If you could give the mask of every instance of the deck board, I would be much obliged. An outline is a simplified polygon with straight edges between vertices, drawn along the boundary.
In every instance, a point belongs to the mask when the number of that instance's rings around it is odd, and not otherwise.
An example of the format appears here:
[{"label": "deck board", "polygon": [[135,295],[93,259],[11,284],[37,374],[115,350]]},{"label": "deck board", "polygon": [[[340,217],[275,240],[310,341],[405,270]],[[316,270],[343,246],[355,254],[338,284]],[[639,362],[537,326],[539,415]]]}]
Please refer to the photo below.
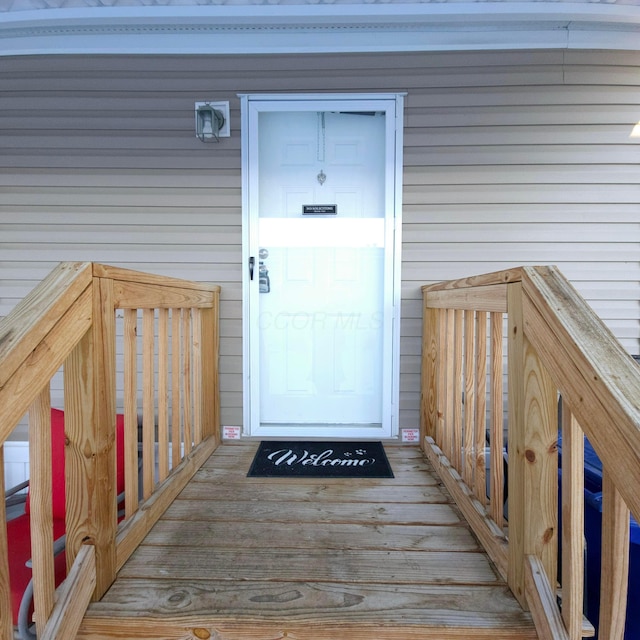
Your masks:
[{"label": "deck board", "polygon": [[447,638],[537,638],[530,615],[521,610],[418,448],[396,446],[386,447],[396,478],[369,480],[295,480],[245,478],[257,443],[223,445],[207,461],[124,566],[115,583],[100,602],[92,604],[77,638],[143,638],[239,640],[289,639],[294,640],[401,640]]},{"label": "deck board", "polygon": [[287,536],[282,536],[282,524],[277,522],[261,522],[245,523],[239,528],[236,522],[189,521],[189,536],[184,536],[184,525],[182,521],[164,519],[158,523],[146,538],[145,544],[217,548],[232,547],[245,549],[252,548],[264,548],[266,539],[273,548],[368,549],[420,550],[429,551],[476,551],[480,548],[476,539],[465,526],[411,525],[396,525],[327,523],[319,527],[314,523],[287,523]]}]

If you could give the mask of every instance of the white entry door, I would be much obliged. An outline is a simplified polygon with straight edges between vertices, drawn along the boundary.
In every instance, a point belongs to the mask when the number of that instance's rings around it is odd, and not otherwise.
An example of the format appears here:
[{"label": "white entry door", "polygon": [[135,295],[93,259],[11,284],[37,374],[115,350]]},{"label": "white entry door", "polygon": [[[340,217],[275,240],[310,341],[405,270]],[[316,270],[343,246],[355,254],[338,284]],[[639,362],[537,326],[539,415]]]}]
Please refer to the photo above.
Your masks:
[{"label": "white entry door", "polygon": [[397,428],[397,265],[398,229],[397,121],[398,97],[291,98],[246,97],[243,104],[247,137],[245,141],[245,261],[245,362],[247,374],[245,388],[245,433],[256,436],[317,437],[391,437]]}]

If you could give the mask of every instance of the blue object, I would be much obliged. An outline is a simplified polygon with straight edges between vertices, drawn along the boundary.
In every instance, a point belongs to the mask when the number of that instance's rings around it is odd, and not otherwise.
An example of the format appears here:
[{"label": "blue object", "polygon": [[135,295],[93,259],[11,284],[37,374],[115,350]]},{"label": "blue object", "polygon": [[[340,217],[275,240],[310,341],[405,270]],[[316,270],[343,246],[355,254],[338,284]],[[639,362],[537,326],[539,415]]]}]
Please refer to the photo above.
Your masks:
[{"label": "blue object", "polygon": [[[585,615],[598,629],[600,590],[602,534],[602,464],[586,436],[584,442],[584,481],[586,556],[586,572]],[[640,640],[640,526],[632,516],[630,527],[630,546],[628,596],[625,635],[625,640]],[[558,444],[559,457],[562,450],[562,439],[559,435]],[[561,471],[558,478],[561,480]]]}]

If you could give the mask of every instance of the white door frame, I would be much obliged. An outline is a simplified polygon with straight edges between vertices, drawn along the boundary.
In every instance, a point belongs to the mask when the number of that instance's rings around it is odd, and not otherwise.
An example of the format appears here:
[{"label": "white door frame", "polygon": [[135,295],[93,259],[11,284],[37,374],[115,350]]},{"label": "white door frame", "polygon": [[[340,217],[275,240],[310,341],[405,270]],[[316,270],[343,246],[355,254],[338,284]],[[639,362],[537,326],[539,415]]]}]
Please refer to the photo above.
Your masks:
[{"label": "white door frame", "polygon": [[[388,248],[393,251],[392,270],[392,308],[385,310],[391,325],[391,348],[389,357],[385,358],[384,375],[388,381],[383,402],[383,424],[380,432],[362,433],[362,437],[393,438],[398,436],[400,337],[400,300],[401,232],[403,149],[403,110],[404,94],[241,94],[242,168],[242,272],[243,296],[242,305],[243,327],[243,436],[259,436],[259,380],[251,379],[252,364],[257,370],[258,336],[258,326],[251,326],[250,320],[252,307],[258,304],[258,278],[251,282],[249,264],[251,256],[257,257],[258,250],[257,239],[251,236],[258,224],[252,224],[252,216],[257,217],[257,212],[251,212],[251,188],[256,189],[258,173],[258,160],[250,157],[250,137],[257,134],[257,127],[252,131],[254,118],[250,117],[251,110],[286,110],[290,103],[304,103],[305,109],[321,111],[328,110],[325,103],[339,101],[342,110],[371,110],[371,103],[376,101],[378,110],[384,110],[392,119],[394,126],[387,126],[387,172],[392,171],[389,182],[391,193],[386,194],[386,220],[392,220]],[[323,433],[323,437],[340,437],[340,433],[332,434],[330,428]]]}]

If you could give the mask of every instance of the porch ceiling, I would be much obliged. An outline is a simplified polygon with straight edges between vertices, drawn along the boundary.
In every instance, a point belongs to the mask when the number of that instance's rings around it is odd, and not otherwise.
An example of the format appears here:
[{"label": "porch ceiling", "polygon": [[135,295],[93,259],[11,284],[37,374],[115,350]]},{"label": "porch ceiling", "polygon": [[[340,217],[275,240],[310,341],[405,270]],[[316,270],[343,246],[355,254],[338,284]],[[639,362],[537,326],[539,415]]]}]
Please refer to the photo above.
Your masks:
[{"label": "porch ceiling", "polygon": [[324,52],[431,51],[507,49],[609,49],[640,50],[640,0],[551,2],[501,0],[485,2],[375,0],[371,1],[335,0],[324,2],[317,0],[11,0],[0,8],[0,55],[97,53],[158,54],[210,54]]}]

